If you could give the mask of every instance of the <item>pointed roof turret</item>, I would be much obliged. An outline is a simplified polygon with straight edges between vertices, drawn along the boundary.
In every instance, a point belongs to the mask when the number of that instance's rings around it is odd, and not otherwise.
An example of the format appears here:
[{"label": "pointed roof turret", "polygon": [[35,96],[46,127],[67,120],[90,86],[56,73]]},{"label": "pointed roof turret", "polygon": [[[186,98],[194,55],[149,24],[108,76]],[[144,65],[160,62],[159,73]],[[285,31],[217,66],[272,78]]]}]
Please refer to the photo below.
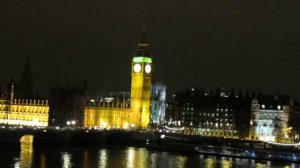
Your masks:
[{"label": "pointed roof turret", "polygon": [[135,56],[139,56],[150,57],[152,56],[150,55],[148,49],[149,51],[149,46],[146,38],[145,31],[145,27],[143,27],[143,32],[142,37],[140,41],[137,45],[137,51],[135,55]]},{"label": "pointed roof turret", "polygon": [[27,55],[26,61],[25,63],[23,72],[21,76],[20,83],[20,87],[19,96],[23,98],[29,98],[33,97],[33,89],[34,81],[31,69],[31,66],[29,57]]}]

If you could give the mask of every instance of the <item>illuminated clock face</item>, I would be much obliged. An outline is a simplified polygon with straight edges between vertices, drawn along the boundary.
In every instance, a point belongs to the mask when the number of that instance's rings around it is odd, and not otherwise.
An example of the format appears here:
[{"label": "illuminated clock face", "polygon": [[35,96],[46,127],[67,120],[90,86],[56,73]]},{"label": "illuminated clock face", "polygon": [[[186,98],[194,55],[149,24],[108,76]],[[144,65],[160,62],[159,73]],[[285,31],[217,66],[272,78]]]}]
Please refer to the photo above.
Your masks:
[{"label": "illuminated clock face", "polygon": [[150,73],[151,71],[151,65],[147,64],[145,67],[145,71],[146,73]]},{"label": "illuminated clock face", "polygon": [[139,64],[135,64],[134,66],[134,70],[133,68],[134,72],[140,72],[141,70],[141,65]]}]

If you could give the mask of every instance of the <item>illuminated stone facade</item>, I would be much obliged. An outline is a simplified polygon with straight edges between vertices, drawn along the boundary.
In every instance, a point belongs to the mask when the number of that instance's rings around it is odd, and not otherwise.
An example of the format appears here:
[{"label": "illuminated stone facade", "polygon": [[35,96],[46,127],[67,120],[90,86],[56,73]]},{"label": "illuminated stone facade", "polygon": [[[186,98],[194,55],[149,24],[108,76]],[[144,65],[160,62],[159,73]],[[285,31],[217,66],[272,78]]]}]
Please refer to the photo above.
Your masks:
[{"label": "illuminated stone facade", "polygon": [[233,92],[216,92],[216,94],[207,95],[207,93],[203,90],[194,88],[190,88],[185,91],[177,93],[173,95],[174,101],[168,104],[167,109],[167,113],[166,118],[168,126],[184,127],[183,133],[200,135],[204,136],[223,137],[228,137],[235,138],[248,136],[247,130],[249,129],[250,111],[251,99],[240,95],[237,95]]},{"label": "illuminated stone facade", "polygon": [[48,119],[49,109],[48,100],[24,99],[14,99],[14,83],[12,82],[11,84],[10,99],[8,99],[4,98],[0,99],[0,124],[6,125],[25,126],[29,126],[44,127],[48,126]]},{"label": "illuminated stone facade", "polygon": [[289,127],[288,123],[289,119],[289,115],[292,110],[292,102],[290,96],[260,96],[256,99],[253,99],[252,103],[251,114],[250,128],[249,139],[256,140],[268,141],[273,142],[286,142],[291,140],[290,134],[292,127]]},{"label": "illuminated stone facade", "polygon": [[118,102],[96,102],[90,101],[86,107],[85,106],[84,126],[90,128],[115,128],[119,129],[128,128],[134,126],[132,122],[131,124],[129,120],[130,111],[129,104],[125,103],[125,101],[121,102],[117,101]]},{"label": "illuminated stone facade", "polygon": [[165,85],[160,82],[152,85],[152,89],[151,104],[151,122],[155,125],[160,125],[165,119],[166,100],[166,85]]},{"label": "illuminated stone facade", "polygon": [[49,108],[47,100],[33,100],[15,99],[12,105],[6,99],[1,99],[0,102],[0,124],[14,125],[19,126],[31,126],[44,127],[48,126],[48,116]]},{"label": "illuminated stone facade", "polygon": [[88,106],[85,107],[84,112],[84,126],[87,127],[115,128],[126,128],[130,127],[143,128],[147,128],[150,121],[150,108],[151,86],[152,64],[152,59],[148,51],[148,44],[143,36],[143,38],[137,46],[137,50],[136,54],[132,57],[131,80],[131,84],[130,105],[125,101],[107,102],[103,102],[95,100],[91,103],[97,105],[92,106],[90,101]]}]

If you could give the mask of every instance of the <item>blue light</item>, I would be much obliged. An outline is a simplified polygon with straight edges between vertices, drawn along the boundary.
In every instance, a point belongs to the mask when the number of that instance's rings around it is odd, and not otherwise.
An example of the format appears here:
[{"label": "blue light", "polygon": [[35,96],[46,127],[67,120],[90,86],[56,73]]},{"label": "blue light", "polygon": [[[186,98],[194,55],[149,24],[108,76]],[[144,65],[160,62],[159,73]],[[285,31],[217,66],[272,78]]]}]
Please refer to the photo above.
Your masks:
[{"label": "blue light", "polygon": [[295,154],[293,154],[292,157],[294,161],[298,159],[297,158]]}]

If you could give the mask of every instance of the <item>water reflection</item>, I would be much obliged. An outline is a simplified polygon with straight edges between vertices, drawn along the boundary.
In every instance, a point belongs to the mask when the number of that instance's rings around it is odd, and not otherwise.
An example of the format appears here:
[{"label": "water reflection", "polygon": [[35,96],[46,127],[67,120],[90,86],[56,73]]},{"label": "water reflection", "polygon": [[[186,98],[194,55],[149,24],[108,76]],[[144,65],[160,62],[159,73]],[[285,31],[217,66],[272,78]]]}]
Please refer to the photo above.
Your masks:
[{"label": "water reflection", "polygon": [[20,158],[15,159],[14,167],[17,168],[28,168],[32,167],[33,151],[33,140],[34,136],[30,135],[24,135],[20,140],[21,149],[20,154]]},{"label": "water reflection", "polygon": [[128,149],[127,152],[127,161],[126,159],[127,163],[125,162],[126,167],[129,168],[133,168],[134,166],[135,156],[135,152],[134,147],[133,149],[132,147]]},{"label": "water reflection", "polygon": [[46,168],[46,157],[44,153],[42,153],[40,157],[40,168]]},{"label": "water reflection", "polygon": [[103,168],[107,167],[108,155],[108,150],[106,149],[101,149],[99,152],[99,153],[98,168]]},{"label": "water reflection", "polygon": [[81,167],[85,168],[89,168],[90,167],[89,156],[89,151],[88,150],[84,150],[83,153],[83,166]]},{"label": "water reflection", "polygon": [[72,158],[70,153],[66,152],[62,152],[61,155],[61,159],[63,168],[71,168],[72,166],[71,158],[72,160]]},{"label": "water reflection", "polygon": [[225,159],[221,160],[221,167],[224,168],[228,168],[232,167],[232,162],[231,157],[229,160]]},{"label": "water reflection", "polygon": [[[90,148],[85,148],[81,147],[64,149],[58,148],[38,148],[33,151],[32,144],[23,142],[21,148],[20,156],[11,154],[8,153],[14,151],[2,152],[6,154],[0,161],[1,167],[27,168],[31,167],[52,168],[52,167],[59,168],[75,168],[79,167],[86,168],[94,167],[101,168],[113,168],[117,167],[124,168],[145,168],[168,167],[176,168],[189,167],[221,168],[241,167],[262,168],[270,168],[274,167],[283,168],[294,168],[299,167],[299,164],[295,164],[283,162],[265,161],[259,161],[248,159],[244,159],[225,157],[220,157],[203,155],[193,154],[184,154],[147,150],[146,148],[122,147]],[[10,163],[5,163],[8,159]]]},{"label": "water reflection", "polygon": [[214,158],[209,158],[205,159],[205,163],[204,161],[205,165],[205,168],[214,168],[216,163],[216,159]]}]

